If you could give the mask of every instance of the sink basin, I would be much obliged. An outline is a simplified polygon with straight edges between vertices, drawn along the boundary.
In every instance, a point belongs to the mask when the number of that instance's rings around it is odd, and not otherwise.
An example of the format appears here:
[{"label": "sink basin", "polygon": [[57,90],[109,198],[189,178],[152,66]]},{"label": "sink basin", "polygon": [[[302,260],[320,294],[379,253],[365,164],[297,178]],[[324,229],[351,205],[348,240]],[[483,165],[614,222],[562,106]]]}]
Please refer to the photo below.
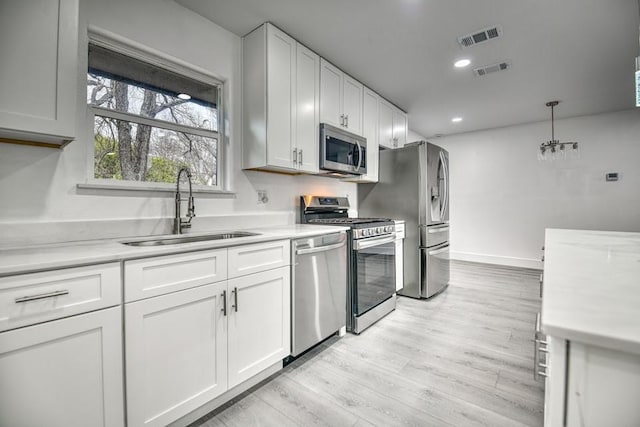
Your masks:
[{"label": "sink basin", "polygon": [[244,237],[255,236],[259,235],[259,233],[246,232],[242,231],[235,231],[235,232],[211,234],[210,235],[190,236],[185,236],[166,238],[162,238],[147,240],[141,240],[122,242],[122,244],[133,246],[141,246],[145,247],[150,246],[162,246],[205,241],[229,239]]}]

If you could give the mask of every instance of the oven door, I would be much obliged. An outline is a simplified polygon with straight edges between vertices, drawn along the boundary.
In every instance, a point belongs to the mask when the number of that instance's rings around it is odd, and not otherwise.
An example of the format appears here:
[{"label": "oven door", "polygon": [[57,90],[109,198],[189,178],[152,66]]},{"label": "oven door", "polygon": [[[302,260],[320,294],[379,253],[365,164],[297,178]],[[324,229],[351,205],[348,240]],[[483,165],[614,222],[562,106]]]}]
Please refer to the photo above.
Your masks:
[{"label": "oven door", "polygon": [[355,316],[360,316],[395,294],[395,235],[383,236],[356,240],[353,245],[353,254],[352,301],[352,311]]}]

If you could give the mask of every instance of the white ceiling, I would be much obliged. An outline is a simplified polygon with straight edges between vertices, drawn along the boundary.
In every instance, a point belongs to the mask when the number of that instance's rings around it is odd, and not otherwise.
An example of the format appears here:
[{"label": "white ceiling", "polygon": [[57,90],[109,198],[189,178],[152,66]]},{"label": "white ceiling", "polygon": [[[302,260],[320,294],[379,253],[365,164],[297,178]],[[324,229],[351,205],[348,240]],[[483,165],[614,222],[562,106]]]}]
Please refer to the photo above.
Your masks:
[{"label": "white ceiling", "polygon": [[[638,54],[639,0],[176,0],[181,4],[238,35],[243,36],[265,21],[269,21],[408,112],[410,129],[428,137],[438,134],[450,134],[548,119],[551,115],[544,102],[557,99],[561,101],[555,112],[558,118],[629,109],[634,107],[634,59]],[[501,39],[467,49],[459,48],[456,37],[496,24],[501,25],[504,33]],[[470,69],[476,66],[491,64],[503,60],[511,60],[513,69],[477,78]],[[453,62],[462,57],[472,59],[472,65],[465,69],[454,69]],[[461,123],[450,123],[453,116],[464,117]]]}]

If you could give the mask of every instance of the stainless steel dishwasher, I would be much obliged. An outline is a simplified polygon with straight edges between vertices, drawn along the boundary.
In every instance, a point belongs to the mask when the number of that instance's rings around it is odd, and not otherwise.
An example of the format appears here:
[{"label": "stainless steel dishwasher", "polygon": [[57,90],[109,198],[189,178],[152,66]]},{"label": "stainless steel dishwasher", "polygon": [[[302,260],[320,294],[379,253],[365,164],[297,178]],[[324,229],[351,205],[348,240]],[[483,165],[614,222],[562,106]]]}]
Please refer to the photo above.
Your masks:
[{"label": "stainless steel dishwasher", "polygon": [[345,232],[335,233],[292,241],[292,294],[291,321],[292,355],[297,356],[319,342],[332,335],[346,325],[347,263],[347,256],[346,247],[347,237]]}]

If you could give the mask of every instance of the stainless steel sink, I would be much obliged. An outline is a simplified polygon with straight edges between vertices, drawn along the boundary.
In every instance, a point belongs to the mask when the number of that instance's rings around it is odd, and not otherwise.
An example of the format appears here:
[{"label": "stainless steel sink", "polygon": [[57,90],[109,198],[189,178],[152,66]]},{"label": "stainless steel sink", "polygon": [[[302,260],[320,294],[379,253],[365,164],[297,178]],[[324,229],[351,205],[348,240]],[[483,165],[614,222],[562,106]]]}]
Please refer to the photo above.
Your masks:
[{"label": "stainless steel sink", "polygon": [[131,246],[156,246],[173,245],[177,244],[216,240],[231,239],[235,238],[255,236],[259,235],[259,233],[246,232],[242,231],[234,231],[236,232],[220,233],[207,235],[193,236],[185,236],[144,240],[140,240],[121,242],[123,244]]}]

